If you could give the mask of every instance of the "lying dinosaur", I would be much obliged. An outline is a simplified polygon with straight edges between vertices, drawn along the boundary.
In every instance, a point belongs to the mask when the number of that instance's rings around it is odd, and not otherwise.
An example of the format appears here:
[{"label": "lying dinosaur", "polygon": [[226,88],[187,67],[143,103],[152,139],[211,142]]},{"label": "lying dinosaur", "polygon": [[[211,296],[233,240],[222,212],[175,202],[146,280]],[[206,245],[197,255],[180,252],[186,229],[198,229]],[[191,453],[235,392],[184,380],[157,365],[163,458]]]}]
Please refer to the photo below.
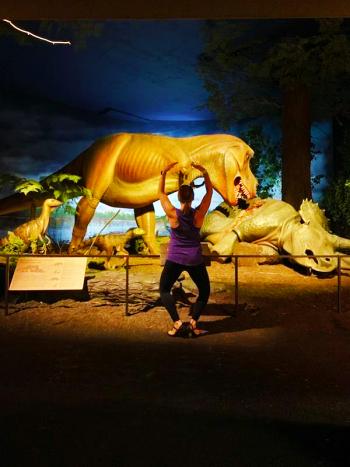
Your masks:
[{"label": "lying dinosaur", "polygon": [[[56,173],[67,173],[82,176],[82,185],[91,190],[92,198],[82,197],[77,206],[76,216],[69,251],[74,252],[79,246],[84,237],[88,225],[100,201],[110,206],[134,209],[137,225],[145,231],[144,240],[151,254],[158,252],[155,236],[155,216],[153,204],[158,198],[158,190],[160,171],[171,162],[179,163],[168,175],[166,182],[166,192],[171,193],[177,191],[179,183],[179,173],[187,184],[201,176],[200,172],[191,166],[192,162],[202,165],[209,172],[214,188],[229,205],[236,205],[239,197],[251,198],[255,196],[257,182],[250,169],[249,163],[254,151],[240,139],[231,135],[220,134],[178,138],[158,135],[122,133],[107,136],[98,140],[71,162]],[[0,215],[29,208],[32,202],[19,194],[0,200]]]},{"label": "lying dinosaur", "polygon": [[[63,203],[55,199],[49,198],[43,202],[41,213],[38,217],[18,226],[12,233],[21,239],[27,247],[34,245],[37,240],[42,241],[45,245],[44,238],[47,231],[50,219],[50,215],[51,211],[61,205]],[[0,246],[4,246],[9,243],[9,239],[10,235],[8,235],[0,240]]]},{"label": "lying dinosaur", "polygon": [[[211,243],[211,252],[221,255],[229,255],[234,254],[234,248],[237,242],[244,242],[253,243],[264,247],[262,254],[279,254],[304,255],[304,257],[293,258],[292,261],[315,272],[331,272],[337,269],[337,257],[331,257],[317,258],[313,255],[335,255],[342,251],[350,252],[350,240],[330,233],[328,226],[328,221],[323,211],[313,202],[304,200],[298,212],[289,204],[280,200],[256,198],[249,200],[246,210],[230,206],[226,203],[222,203],[214,210],[206,216],[201,231],[202,240]],[[344,269],[350,267],[349,257],[341,260]]]},{"label": "lying dinosaur", "polygon": [[83,253],[87,253],[92,247],[96,247],[100,252],[100,254],[107,255],[107,259],[105,263],[106,267],[109,268],[110,264],[111,257],[116,254],[128,254],[128,252],[125,248],[130,242],[133,238],[141,237],[145,234],[145,230],[138,228],[129,229],[126,233],[110,233],[108,234],[95,236],[83,241],[80,249],[81,249]]}]

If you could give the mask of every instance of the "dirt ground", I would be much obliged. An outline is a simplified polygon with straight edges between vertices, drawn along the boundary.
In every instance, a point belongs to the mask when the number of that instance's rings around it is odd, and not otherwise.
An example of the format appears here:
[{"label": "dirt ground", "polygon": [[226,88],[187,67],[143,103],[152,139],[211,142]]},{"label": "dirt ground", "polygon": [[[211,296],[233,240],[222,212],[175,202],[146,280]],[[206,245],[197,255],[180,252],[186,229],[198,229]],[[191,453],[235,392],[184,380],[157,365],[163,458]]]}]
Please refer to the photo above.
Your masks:
[{"label": "dirt ground", "polygon": [[[211,298],[199,325],[209,333],[196,339],[169,338],[166,333],[171,321],[158,301],[159,261],[147,259],[132,259],[129,272],[130,300],[127,317],[125,313],[125,269],[89,273],[84,294],[80,296],[10,295],[10,316],[0,315],[1,409],[0,464],[7,467],[30,465],[38,467],[85,466],[239,466],[349,466],[350,404],[350,276],[341,276],[340,314],[338,310],[337,277],[320,278],[302,275],[286,265],[239,266],[238,308],[234,306],[235,297],[233,264],[213,263],[208,269],[212,286]],[[197,290],[187,277],[182,283],[186,298],[193,302]],[[187,319],[189,308],[179,303],[182,319]]]}]

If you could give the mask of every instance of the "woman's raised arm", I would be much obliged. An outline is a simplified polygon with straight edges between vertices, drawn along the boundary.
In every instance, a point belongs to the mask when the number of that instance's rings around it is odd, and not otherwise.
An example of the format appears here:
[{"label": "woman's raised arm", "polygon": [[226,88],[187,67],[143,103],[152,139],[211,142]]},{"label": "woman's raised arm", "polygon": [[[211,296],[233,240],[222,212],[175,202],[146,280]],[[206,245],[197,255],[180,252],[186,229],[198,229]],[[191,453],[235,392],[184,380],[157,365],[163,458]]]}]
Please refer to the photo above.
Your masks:
[{"label": "woman's raised arm", "polygon": [[176,212],[175,208],[170,201],[165,191],[165,181],[167,172],[178,163],[174,162],[165,167],[161,172],[160,183],[159,181],[158,197],[162,206],[162,207],[169,219],[176,218]]},{"label": "woman's raised arm", "polygon": [[203,198],[200,204],[196,209],[194,219],[194,223],[196,227],[200,228],[203,224],[204,218],[210,206],[213,190],[212,184],[208,173],[206,169],[200,165],[192,163],[192,166],[197,169],[201,172],[204,178],[206,190],[206,193]]}]

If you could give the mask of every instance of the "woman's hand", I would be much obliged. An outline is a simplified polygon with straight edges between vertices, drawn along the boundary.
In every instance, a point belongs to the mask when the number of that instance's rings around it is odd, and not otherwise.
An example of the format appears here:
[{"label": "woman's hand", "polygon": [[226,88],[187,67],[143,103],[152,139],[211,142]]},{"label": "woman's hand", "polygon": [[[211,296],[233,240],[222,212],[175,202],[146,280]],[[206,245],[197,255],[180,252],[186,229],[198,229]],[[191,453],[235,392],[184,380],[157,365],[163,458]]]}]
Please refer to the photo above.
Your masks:
[{"label": "woman's hand", "polygon": [[170,164],[165,167],[161,172],[162,175],[165,174],[178,163],[176,162],[174,162]]},{"label": "woman's hand", "polygon": [[203,173],[206,173],[207,171],[204,167],[198,164],[192,163],[191,162],[191,166]]}]

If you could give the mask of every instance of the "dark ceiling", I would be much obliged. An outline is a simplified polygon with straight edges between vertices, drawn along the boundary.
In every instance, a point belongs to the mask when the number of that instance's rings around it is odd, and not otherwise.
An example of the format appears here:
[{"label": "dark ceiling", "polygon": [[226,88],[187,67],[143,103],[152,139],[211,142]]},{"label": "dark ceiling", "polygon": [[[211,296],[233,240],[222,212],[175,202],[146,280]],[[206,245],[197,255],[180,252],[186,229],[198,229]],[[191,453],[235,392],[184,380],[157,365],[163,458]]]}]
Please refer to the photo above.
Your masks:
[{"label": "dark ceiling", "polygon": [[244,0],[176,0],[132,0],[121,2],[113,0],[62,0],[55,2],[44,0],[13,0],[0,2],[0,12],[2,18],[23,19],[117,19],[144,18],[152,19],[163,18],[190,18],[194,19],[217,18],[280,18],[321,17],[350,17],[350,4],[348,0]]}]

